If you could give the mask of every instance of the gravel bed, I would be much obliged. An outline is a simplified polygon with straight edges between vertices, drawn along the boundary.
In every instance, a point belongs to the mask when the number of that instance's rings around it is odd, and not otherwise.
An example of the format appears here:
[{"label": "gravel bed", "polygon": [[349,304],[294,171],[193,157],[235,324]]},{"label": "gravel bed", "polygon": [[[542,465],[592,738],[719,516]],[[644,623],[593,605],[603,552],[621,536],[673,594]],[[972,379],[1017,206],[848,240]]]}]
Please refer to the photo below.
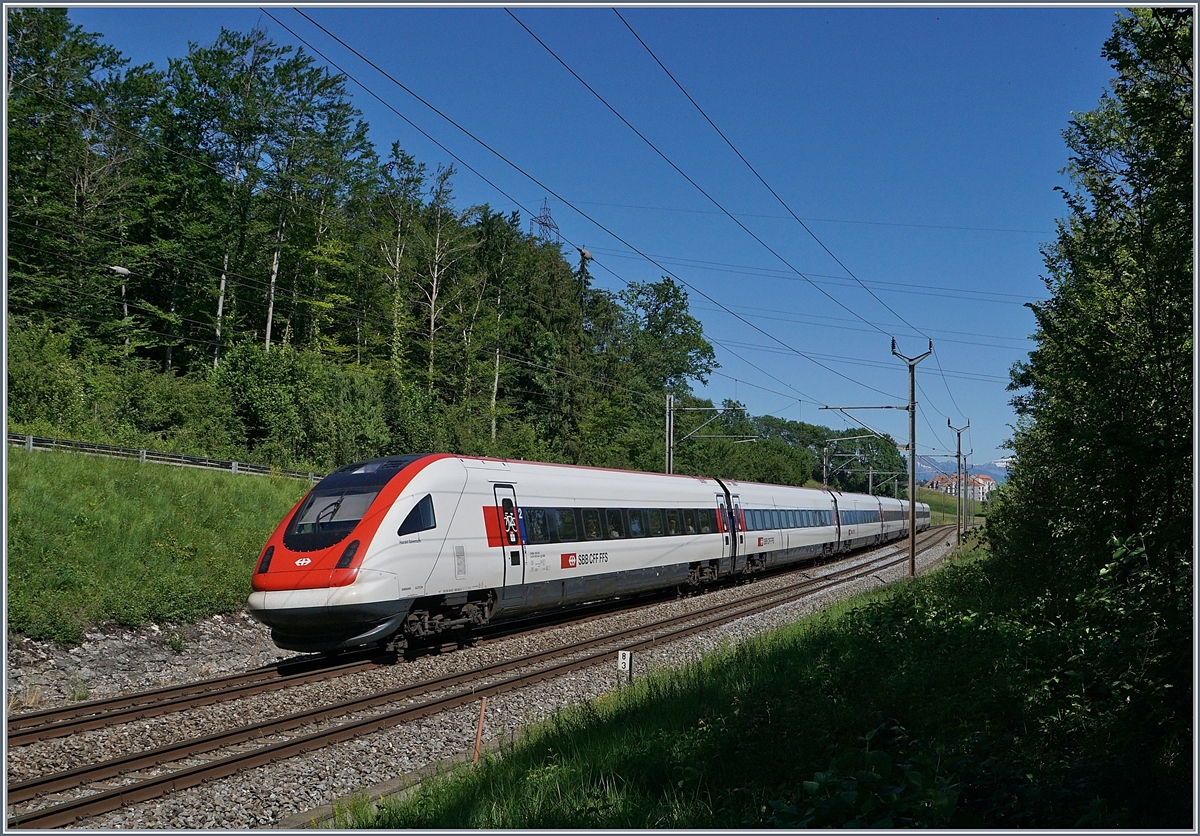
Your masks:
[{"label": "gravel bed", "polygon": [[[473,750],[479,709],[475,703],[305,755],[80,822],[77,827],[91,829],[217,828],[240,829],[271,827],[357,792],[361,792]],[[319,683],[305,685],[23,747],[8,751],[8,783],[142,749],[380,691],[596,636],[618,624],[646,623],[786,585],[785,578],[768,578],[746,585],[663,603],[634,613],[609,615],[576,625],[554,628]],[[9,714],[66,703],[84,694],[91,699],[246,670],[296,655],[274,648],[267,630],[243,613],[214,617],[196,625],[89,634],[84,644],[69,651],[26,640],[8,644],[7,675]],[[491,745],[514,738],[522,727],[549,717],[555,709],[600,695],[619,684],[615,660],[488,699],[483,739]],[[881,581],[869,578],[845,588],[747,617],[703,633],[636,654],[636,673],[687,664],[710,650],[783,626],[832,601],[878,586]],[[949,549],[944,545],[919,557],[921,568],[933,566]],[[878,575],[885,582],[902,578],[907,568],[902,565]],[[286,733],[288,738],[316,729],[311,727]],[[810,575],[824,574],[830,568],[814,568]],[[68,795],[45,798],[45,804]]]}]

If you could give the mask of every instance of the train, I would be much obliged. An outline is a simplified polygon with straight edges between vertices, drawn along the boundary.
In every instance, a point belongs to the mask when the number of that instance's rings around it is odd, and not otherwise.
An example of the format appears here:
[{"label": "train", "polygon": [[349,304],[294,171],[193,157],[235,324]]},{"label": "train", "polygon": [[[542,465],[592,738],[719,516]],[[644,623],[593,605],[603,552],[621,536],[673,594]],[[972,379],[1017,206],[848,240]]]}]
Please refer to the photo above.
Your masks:
[{"label": "train", "polygon": [[[249,613],[271,629],[272,640],[280,649],[329,655],[370,646],[397,648],[464,638],[477,628],[508,618],[674,587],[696,591],[726,579],[751,577],[768,569],[899,539],[908,535],[908,503],[896,499],[831,490],[777,486],[710,477],[676,475],[444,454],[383,457],[349,464],[325,476],[284,517],[261,550],[252,577]],[[917,530],[930,527],[929,506],[917,503]]]}]

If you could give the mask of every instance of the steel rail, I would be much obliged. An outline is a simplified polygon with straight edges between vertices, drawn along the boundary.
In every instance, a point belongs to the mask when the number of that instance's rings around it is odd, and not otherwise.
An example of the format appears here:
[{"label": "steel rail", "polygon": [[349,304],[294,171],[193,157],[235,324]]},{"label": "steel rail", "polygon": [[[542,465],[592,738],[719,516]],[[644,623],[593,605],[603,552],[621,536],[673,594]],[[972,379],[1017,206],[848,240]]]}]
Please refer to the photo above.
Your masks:
[{"label": "steel rail", "polygon": [[[907,556],[892,554],[873,557],[855,566],[848,567],[777,590],[760,593],[714,609],[709,617],[702,611],[685,614],[519,658],[321,708],[209,736],[10,786],[8,792],[9,804],[172,761],[359,711],[488,676],[494,676],[579,652],[589,653],[581,659],[564,661],[531,673],[518,674],[496,683],[459,692],[291,740],[240,753],[136,783],[15,815],[9,821],[9,827],[50,827],[59,826],[228,775],[445,710],[600,662],[614,651],[609,646],[635,635],[667,629],[664,635],[636,640],[618,649],[637,650],[674,640],[782,605],[842,583],[867,576],[903,562]],[[927,551],[942,535],[936,530],[925,541]]]},{"label": "steel rail", "polygon": [[[125,695],[20,714],[7,718],[7,742],[9,747],[27,745],[41,740],[65,737],[75,733],[148,718],[201,706],[388,666],[397,662],[397,654],[375,648],[350,654],[353,658],[335,663],[324,657],[280,662],[266,668]],[[633,612],[660,602],[643,595],[617,602],[606,602],[504,622],[483,629],[473,637],[485,643],[558,624],[577,623],[616,612]],[[440,650],[445,644],[429,647]]]},{"label": "steel rail", "polygon": [[292,686],[297,683],[317,681],[372,669],[389,663],[378,658],[385,655],[390,659],[394,654],[375,652],[365,659],[359,653],[352,659],[333,664],[327,659],[310,659],[274,664],[269,667],[121,696],[113,697],[13,716],[8,719],[7,743],[10,748],[42,740],[63,737],[79,732],[147,718],[190,708]]}]

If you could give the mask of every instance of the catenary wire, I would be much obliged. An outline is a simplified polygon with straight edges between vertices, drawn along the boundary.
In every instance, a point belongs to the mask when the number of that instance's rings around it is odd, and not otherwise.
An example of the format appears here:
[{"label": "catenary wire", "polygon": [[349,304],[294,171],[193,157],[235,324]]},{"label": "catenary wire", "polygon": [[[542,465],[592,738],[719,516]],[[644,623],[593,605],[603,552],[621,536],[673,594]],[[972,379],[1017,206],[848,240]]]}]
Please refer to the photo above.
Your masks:
[{"label": "catenary wire", "polygon": [[[828,319],[837,322],[852,322],[852,320],[814,315],[770,316],[766,309],[747,306],[731,305],[731,308],[743,311],[758,311],[762,313],[747,313],[746,316],[753,319],[766,320],[861,333],[869,333],[865,329],[847,325],[837,325],[815,320]],[[1008,351],[1024,352],[1024,346],[1010,346],[966,340],[943,338],[942,342]],[[716,309],[697,304],[696,310],[716,311]],[[959,332],[931,329],[932,333],[955,334]],[[997,339],[1016,339],[1003,337],[993,337]]]},{"label": "catenary wire", "polygon": [[[834,261],[866,291],[890,312],[906,325],[931,340],[929,336],[911,323],[888,305],[854,274],[796,214],[720,129],[650,48],[627,20],[620,13],[614,6],[613,11],[640,44],[714,130],[787,212]],[[935,358],[944,384],[954,406],[962,414],[953,396],[938,358],[935,352]]]},{"label": "catenary wire", "polygon": [[[1055,235],[1053,230],[1034,230],[970,227],[927,224],[911,224],[892,222],[853,220],[808,217],[802,219],[810,222],[882,226],[889,226],[906,228],[1011,233],[1046,235]],[[590,201],[575,201],[583,205],[589,205],[639,210],[719,215],[723,213],[710,210],[675,207],[651,206],[642,206]],[[768,219],[786,219],[786,216],[760,214],[741,212],[735,214],[741,217]]]},{"label": "catenary wire", "polygon": [[691,95],[667,68],[615,6],[612,10],[651,57],[713,129],[786,211],[835,262],[865,290],[899,320],[913,330],[925,337],[930,337],[912,324],[868,288],[796,214],[792,209],[741,152],[700,106]]},{"label": "catenary wire", "polygon": [[[959,294],[952,297],[966,301],[986,302],[1024,306],[1030,302],[1042,301],[1024,295],[972,290],[960,288],[893,282],[873,279],[865,281],[869,284],[885,286],[881,292],[944,297],[948,294]],[[674,256],[650,254],[656,259],[668,264],[675,264],[718,272],[725,272],[756,277],[775,278],[792,281],[800,281],[788,272],[770,268],[710,261]],[[838,287],[845,287],[846,277],[812,272],[806,272],[806,276],[834,280],[843,284],[831,282],[816,282]],[[621,257],[641,260],[642,256],[595,246],[594,251]],[[936,293],[922,293],[918,290],[938,291]],[[972,297],[998,297],[973,299]]]},{"label": "catenary wire", "polygon": [[[642,252],[623,238],[566,200],[554,190],[517,165],[435,107],[297,7],[295,11],[362,61],[521,174],[628,248],[638,253],[665,273],[749,327],[835,375],[879,394],[892,397],[889,393],[849,377],[811,358],[769,333],[742,318],[706,293]],[[401,114],[389,103],[352,75],[347,72],[263,8],[263,12],[371,95],[472,171],[478,173],[442,144],[435,140]],[[513,197],[481,175],[479,176],[512,201]]]},{"label": "catenary wire", "polygon": [[507,13],[556,60],[624,124],[641,139],[690,184],[739,227],[786,266],[837,305],[877,330],[882,334],[890,336],[887,332],[871,323],[845,304],[810,280],[784,257],[759,237],[732,214],[643,134],[577,73],[552,49],[543,41],[510,10],[506,9]]}]

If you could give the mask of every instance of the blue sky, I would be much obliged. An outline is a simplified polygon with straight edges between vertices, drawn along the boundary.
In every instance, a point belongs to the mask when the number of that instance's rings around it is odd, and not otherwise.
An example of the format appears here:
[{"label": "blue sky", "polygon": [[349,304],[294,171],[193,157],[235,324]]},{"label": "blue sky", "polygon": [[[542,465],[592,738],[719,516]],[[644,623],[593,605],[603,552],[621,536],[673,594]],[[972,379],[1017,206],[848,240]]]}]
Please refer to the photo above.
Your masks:
[{"label": "blue sky", "polygon": [[[921,354],[932,337],[936,354],[918,366],[918,444],[921,455],[954,456],[955,435],[945,423],[972,424],[962,441],[975,463],[999,458],[1013,422],[1007,371],[1032,348],[1033,316],[1022,303],[1046,297],[1039,245],[1053,240],[1068,156],[1061,134],[1074,112],[1092,110],[1113,72],[1100,55],[1118,7],[1006,8],[621,8],[621,15],[811,233],[798,223],[733,153],[610,8],[514,8],[515,16],[724,209],[717,207],[625,125],[503,8],[308,7],[306,13],[542,184],[538,185],[439,117],[288,7],[265,7],[314,49],[369,88],[495,185],[458,166],[455,191],[461,206],[482,203],[531,218],[547,198],[572,263],[586,245],[597,285],[619,291],[626,281],[654,281],[667,270],[691,287],[691,304],[722,364],[698,395],[741,400],[751,412],[844,427],[845,418],[817,407],[896,404],[907,401],[907,366],[890,354],[892,335],[906,355]],[[140,64],[185,55],[189,41],[209,45],[222,27],[243,31],[260,22],[276,43],[303,44],[257,7],[157,8],[72,7],[70,18]],[[455,160],[352,82],[348,85],[381,152],[396,141],[432,169]],[[904,443],[908,433],[905,413],[886,409],[853,414]]]}]

